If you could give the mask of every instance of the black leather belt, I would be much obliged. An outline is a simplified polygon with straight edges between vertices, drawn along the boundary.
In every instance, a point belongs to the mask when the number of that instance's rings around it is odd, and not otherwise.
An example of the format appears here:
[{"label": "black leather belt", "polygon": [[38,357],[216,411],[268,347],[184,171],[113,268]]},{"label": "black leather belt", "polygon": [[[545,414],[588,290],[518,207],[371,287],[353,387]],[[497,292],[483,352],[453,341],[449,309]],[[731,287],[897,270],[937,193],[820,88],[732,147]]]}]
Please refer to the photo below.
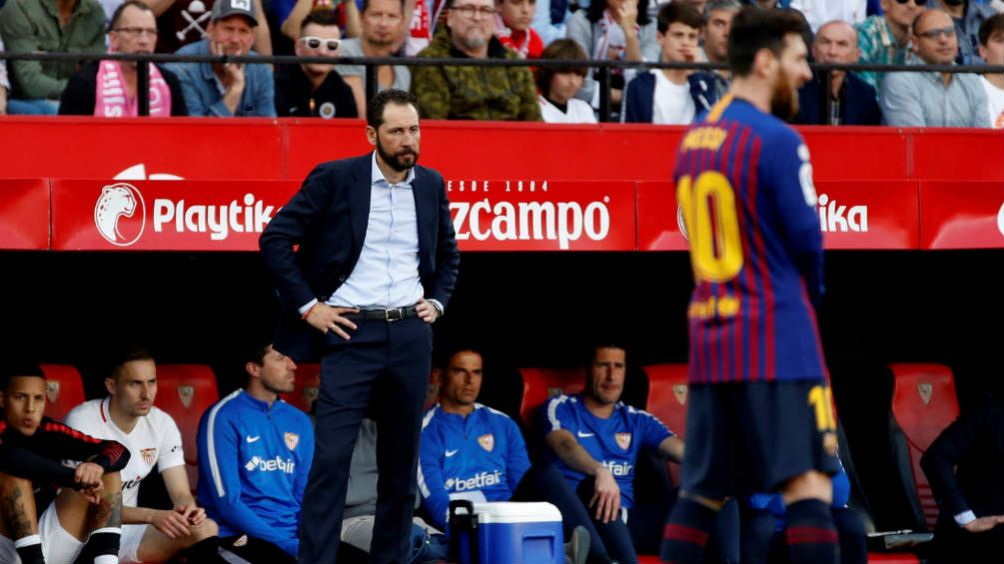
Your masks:
[{"label": "black leather belt", "polygon": [[365,309],[361,310],[357,313],[348,313],[342,315],[349,319],[382,320],[390,322],[417,316],[416,306],[408,306],[408,307],[381,309]]}]

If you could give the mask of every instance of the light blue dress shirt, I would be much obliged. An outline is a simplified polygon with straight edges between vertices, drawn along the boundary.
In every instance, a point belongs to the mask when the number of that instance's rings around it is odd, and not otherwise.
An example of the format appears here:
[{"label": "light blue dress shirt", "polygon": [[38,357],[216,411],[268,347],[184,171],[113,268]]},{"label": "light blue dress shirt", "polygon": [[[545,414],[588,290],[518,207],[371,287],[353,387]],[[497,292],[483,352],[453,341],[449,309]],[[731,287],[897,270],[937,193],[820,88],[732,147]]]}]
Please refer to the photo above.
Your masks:
[{"label": "light blue dress shirt", "polygon": [[956,127],[987,128],[991,127],[986,93],[978,75],[961,73],[952,75],[951,81],[945,86],[940,73],[930,72],[890,72],[882,79],[879,100],[884,122],[888,125],[902,127]]}]

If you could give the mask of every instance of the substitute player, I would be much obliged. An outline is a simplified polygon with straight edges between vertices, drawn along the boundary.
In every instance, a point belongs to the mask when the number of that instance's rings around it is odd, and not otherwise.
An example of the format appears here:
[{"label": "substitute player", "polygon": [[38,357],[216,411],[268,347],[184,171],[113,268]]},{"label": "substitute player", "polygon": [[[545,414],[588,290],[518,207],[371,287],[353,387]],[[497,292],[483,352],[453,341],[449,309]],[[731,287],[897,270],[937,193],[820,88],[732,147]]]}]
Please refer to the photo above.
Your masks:
[{"label": "substitute player", "polygon": [[[85,402],[75,407],[66,417],[67,425],[97,438],[117,441],[126,447],[131,455],[128,465],[120,472],[122,479],[122,532],[119,555],[121,562],[159,562],[168,560],[184,551],[191,561],[203,563],[226,562],[217,556],[218,548],[217,526],[194,501],[186,471],[180,431],[170,415],[153,406],[157,393],[157,369],[153,357],[144,349],[133,347],[123,353],[104,382],[110,396]],[[138,506],[139,485],[154,469],[158,469],[173,505],[173,509],[163,510]]]},{"label": "substitute player", "polygon": [[822,242],[808,150],[798,133],[781,121],[796,114],[797,88],[810,78],[802,17],[793,12],[744,8],[734,18],[727,52],[733,79],[729,94],[686,132],[680,147],[674,174],[678,200],[687,228],[695,287],[688,310],[690,341],[690,403],[681,496],[665,528],[661,556],[664,562],[699,563],[717,511],[728,497],[755,491],[781,490],[787,507],[786,539],[791,563],[836,563],[839,542],[830,512],[832,489],[830,475],[838,470],[836,438],[826,371],[812,304],[822,296]]}]

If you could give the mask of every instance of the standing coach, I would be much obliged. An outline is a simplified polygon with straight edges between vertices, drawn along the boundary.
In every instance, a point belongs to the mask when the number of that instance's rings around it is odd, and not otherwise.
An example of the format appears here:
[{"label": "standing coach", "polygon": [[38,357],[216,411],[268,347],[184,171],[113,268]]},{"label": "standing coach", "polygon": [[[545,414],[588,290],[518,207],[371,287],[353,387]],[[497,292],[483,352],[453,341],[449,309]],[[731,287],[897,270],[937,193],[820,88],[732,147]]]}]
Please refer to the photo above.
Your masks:
[{"label": "standing coach", "polygon": [[273,348],[300,360],[321,356],[321,387],[316,406],[316,451],[306,490],[301,518],[299,561],[305,563],[334,563],[338,549],[350,461],[359,426],[373,398],[372,412],[378,424],[377,462],[381,470],[370,563],[402,562],[406,556],[415,496],[415,481],[422,408],[431,367],[432,323],[442,314],[458,278],[459,256],[444,183],[438,172],[417,165],[420,137],[419,114],[414,96],[399,90],[385,90],[368,103],[366,135],[376,151],[365,156],[323,163],[311,172],[296,195],[273,218],[260,238],[260,247],[283,309]]}]

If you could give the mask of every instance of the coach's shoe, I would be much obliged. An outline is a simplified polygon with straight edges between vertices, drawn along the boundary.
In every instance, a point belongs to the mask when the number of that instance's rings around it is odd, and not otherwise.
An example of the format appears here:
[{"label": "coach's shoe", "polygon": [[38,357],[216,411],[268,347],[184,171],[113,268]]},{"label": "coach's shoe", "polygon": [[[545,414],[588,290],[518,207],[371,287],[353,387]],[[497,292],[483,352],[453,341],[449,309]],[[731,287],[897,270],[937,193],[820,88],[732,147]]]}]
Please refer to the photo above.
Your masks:
[{"label": "coach's shoe", "polygon": [[564,544],[565,560],[565,564],[585,564],[590,548],[590,537],[585,527],[579,525],[574,528],[570,541]]}]

